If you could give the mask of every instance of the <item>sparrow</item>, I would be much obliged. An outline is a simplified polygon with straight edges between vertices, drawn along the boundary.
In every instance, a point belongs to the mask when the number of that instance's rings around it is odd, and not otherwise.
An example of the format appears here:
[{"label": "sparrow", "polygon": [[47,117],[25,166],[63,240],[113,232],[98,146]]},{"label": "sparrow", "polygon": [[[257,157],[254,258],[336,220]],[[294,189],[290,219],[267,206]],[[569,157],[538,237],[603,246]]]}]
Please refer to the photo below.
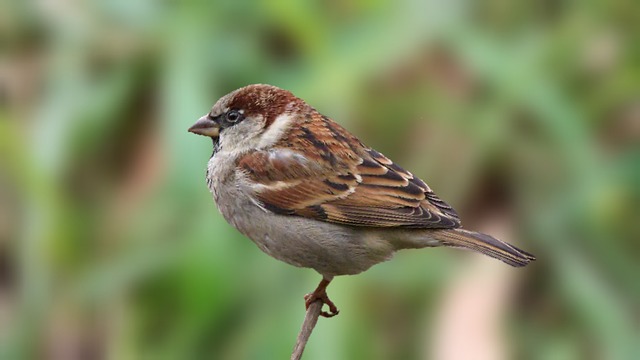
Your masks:
[{"label": "sparrow", "polygon": [[271,85],[253,84],[236,90],[220,98],[209,112],[187,130],[192,133],[209,137],[213,140],[213,153],[207,165],[206,181],[220,212],[226,221],[251,240],[264,252],[277,259],[298,267],[312,268],[323,276],[316,290],[305,296],[306,307],[318,299],[330,309],[320,314],[326,317],[336,316],[339,311],[325,291],[334,276],[358,274],[391,257],[397,250],[444,246],[468,249],[493,257],[515,267],[524,266],[536,259],[533,255],[489,235],[464,229],[456,211],[436,195],[426,183],[379,152],[366,145],[340,125],[288,91]]}]

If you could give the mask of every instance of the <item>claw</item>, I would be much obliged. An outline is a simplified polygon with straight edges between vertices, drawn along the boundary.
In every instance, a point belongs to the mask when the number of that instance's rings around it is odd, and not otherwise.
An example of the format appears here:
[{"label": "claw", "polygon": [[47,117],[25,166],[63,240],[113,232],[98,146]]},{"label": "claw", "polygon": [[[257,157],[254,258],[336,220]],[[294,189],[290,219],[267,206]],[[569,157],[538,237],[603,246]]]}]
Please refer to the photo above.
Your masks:
[{"label": "claw", "polygon": [[316,301],[321,301],[322,305],[326,304],[329,308],[329,312],[323,311],[320,314],[321,316],[329,318],[338,315],[339,311],[335,304],[329,299],[327,294],[326,289],[329,284],[331,280],[323,279],[318,286],[313,292],[308,294],[304,296],[306,309],[308,309],[311,304]]}]

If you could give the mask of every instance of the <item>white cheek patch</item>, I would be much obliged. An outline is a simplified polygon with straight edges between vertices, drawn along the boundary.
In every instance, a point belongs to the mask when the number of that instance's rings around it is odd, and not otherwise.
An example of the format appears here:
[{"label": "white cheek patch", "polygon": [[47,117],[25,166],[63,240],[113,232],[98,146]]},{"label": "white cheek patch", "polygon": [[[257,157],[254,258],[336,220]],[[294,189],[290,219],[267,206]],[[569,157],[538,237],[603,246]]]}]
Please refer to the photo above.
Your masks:
[{"label": "white cheek patch", "polygon": [[240,153],[255,149],[257,144],[260,140],[263,124],[261,117],[260,116],[253,118],[248,118],[229,127],[227,127],[220,132],[220,150],[227,152],[238,152]]},{"label": "white cheek patch", "polygon": [[262,149],[267,148],[273,145],[282,138],[282,135],[288,130],[290,125],[293,120],[292,116],[288,114],[284,114],[277,117],[267,130],[263,133],[258,144],[257,148]]}]

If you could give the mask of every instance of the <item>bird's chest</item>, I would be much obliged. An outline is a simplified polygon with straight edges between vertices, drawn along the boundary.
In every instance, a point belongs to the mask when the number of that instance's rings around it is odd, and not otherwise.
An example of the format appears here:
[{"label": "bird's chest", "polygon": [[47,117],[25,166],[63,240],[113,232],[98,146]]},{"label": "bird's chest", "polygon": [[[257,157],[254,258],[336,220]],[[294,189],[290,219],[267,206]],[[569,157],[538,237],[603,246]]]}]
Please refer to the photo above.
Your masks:
[{"label": "bird's chest", "polygon": [[269,234],[273,232],[275,224],[271,221],[271,216],[260,207],[252,196],[252,192],[247,187],[243,179],[239,179],[234,166],[227,166],[229,162],[214,155],[209,163],[207,171],[207,183],[215,201],[218,209],[227,222],[253,241],[260,249],[270,255],[292,264],[292,262],[279,256],[279,250],[282,244],[274,244],[273,238],[280,239]]},{"label": "bird's chest", "polygon": [[222,194],[226,191],[232,190],[236,181],[235,166],[235,161],[226,154],[224,153],[214,153],[208,163],[206,175],[206,179],[207,185],[213,195],[215,201],[218,203]]},{"label": "bird's chest", "polygon": [[242,231],[246,221],[244,221],[250,211],[253,211],[255,207],[247,190],[242,184],[237,177],[235,162],[233,158],[224,153],[213,155],[208,164],[206,180],[215,202],[220,212],[227,221],[237,228]]}]

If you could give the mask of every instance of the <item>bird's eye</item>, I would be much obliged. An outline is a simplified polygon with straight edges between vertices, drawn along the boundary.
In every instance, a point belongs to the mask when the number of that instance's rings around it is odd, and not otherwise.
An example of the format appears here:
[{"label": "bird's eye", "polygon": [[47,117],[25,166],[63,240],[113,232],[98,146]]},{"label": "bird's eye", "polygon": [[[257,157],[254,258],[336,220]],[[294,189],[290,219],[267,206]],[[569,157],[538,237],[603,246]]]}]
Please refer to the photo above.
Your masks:
[{"label": "bird's eye", "polygon": [[241,117],[241,114],[236,110],[231,110],[227,112],[226,117],[227,121],[234,123],[238,121]]}]

